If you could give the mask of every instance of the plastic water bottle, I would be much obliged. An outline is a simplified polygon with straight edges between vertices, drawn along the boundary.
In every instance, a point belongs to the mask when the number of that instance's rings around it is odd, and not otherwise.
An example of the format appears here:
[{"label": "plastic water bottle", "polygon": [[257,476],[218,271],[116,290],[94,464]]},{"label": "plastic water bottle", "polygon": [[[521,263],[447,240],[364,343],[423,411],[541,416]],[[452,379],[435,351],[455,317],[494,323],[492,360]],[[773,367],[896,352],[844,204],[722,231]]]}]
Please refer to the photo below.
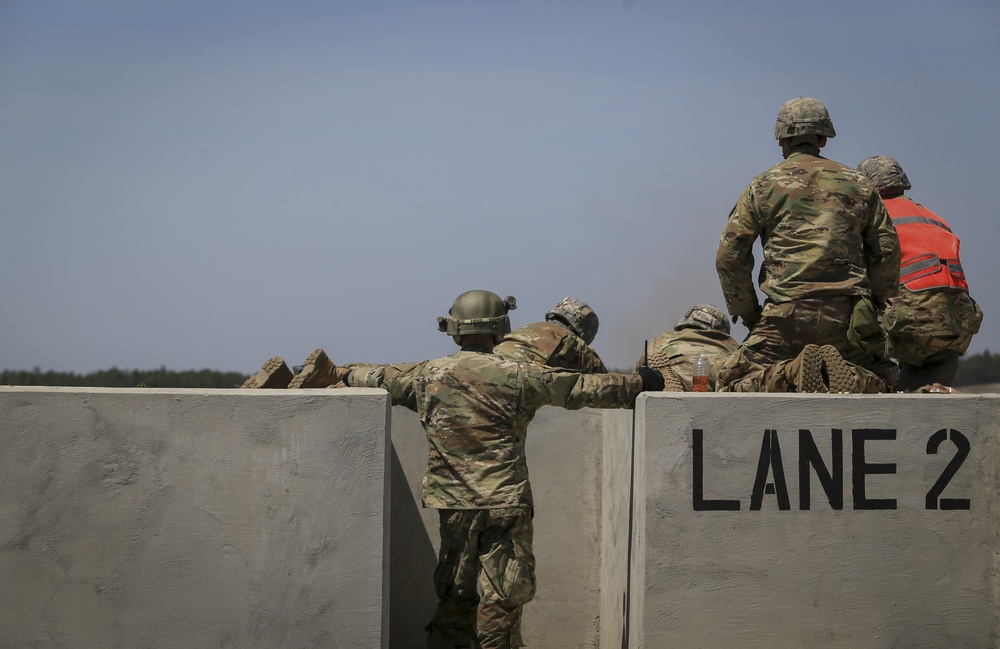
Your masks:
[{"label": "plastic water bottle", "polygon": [[711,367],[708,359],[705,354],[701,354],[694,360],[692,371],[692,378],[693,380],[692,391],[697,392],[705,392],[709,391],[709,379],[711,371]]}]

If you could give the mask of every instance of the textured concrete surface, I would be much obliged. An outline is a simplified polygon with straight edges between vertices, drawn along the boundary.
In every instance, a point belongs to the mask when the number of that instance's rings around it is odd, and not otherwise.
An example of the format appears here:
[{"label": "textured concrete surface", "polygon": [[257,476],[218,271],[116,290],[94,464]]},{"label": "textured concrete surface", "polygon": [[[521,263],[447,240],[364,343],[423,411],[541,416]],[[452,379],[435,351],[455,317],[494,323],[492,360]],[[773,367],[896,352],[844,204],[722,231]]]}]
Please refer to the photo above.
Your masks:
[{"label": "textured concrete surface", "polygon": [[[628,548],[635,546],[633,537],[635,530],[630,514],[636,506],[630,496],[633,492],[632,469],[636,461],[642,461],[642,456],[634,457],[632,444],[634,419],[632,411],[609,411],[604,414],[603,474],[602,485],[600,595],[601,624],[600,647],[626,647],[622,639],[628,637],[632,603],[627,596],[631,589],[631,581],[635,575],[629,573],[629,568],[635,561]],[[640,396],[638,414],[644,413]]]},{"label": "textured concrete surface", "polygon": [[[1000,395],[809,396],[656,394],[640,396],[634,420],[631,411],[541,409],[529,432],[527,449],[536,502],[537,596],[526,608],[524,631],[530,646],[548,649],[698,647],[998,648],[998,448]],[[423,647],[423,627],[436,604],[432,584],[438,541],[436,512],[418,506],[427,445],[415,414],[389,404],[382,390],[103,390],[0,388],[0,575],[0,647],[232,648],[241,647]]]},{"label": "textured concrete surface", "polygon": [[388,607],[384,542],[387,537],[387,394],[379,390],[323,391],[0,388],[0,575],[0,647],[212,648],[343,647],[388,647]]},{"label": "textured concrete surface", "polygon": [[[854,396],[764,395],[659,395],[642,396],[636,419],[637,444],[629,642],[621,643],[623,620],[601,637],[619,638],[613,647],[683,647],[690,649],[728,647],[972,648],[998,647],[998,421],[1000,397],[935,395]],[[604,618],[609,627],[617,624],[609,612]],[[619,565],[606,558],[605,569]],[[616,440],[626,443],[619,429]]]}]

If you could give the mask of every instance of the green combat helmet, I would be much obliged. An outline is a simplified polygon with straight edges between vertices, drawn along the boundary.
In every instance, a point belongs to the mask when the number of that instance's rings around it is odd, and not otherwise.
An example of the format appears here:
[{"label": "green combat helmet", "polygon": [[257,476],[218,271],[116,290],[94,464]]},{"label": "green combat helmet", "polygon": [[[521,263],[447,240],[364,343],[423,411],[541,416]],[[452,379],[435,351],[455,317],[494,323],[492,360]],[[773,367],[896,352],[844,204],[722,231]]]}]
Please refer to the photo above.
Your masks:
[{"label": "green combat helmet", "polygon": [[693,306],[682,319],[678,321],[674,328],[675,330],[679,330],[687,328],[693,329],[714,330],[722,332],[726,334],[730,334],[730,324],[724,313],[719,309],[713,305],[707,304]]},{"label": "green combat helmet", "polygon": [[516,300],[512,295],[502,299],[496,294],[485,290],[472,290],[462,294],[455,299],[447,317],[438,317],[438,329],[452,336],[457,344],[461,344],[461,337],[465,335],[478,334],[491,334],[494,338],[495,343],[499,343],[505,334],[510,333],[511,327],[507,311],[516,309]]},{"label": "green combat helmet", "polygon": [[567,297],[562,300],[546,314],[546,321],[553,321],[564,326],[581,338],[589,345],[597,335],[599,324],[598,317],[591,307],[577,298]]},{"label": "green combat helmet", "polygon": [[775,127],[775,139],[779,140],[804,135],[815,135],[833,138],[836,134],[829,112],[823,103],[815,99],[804,97],[800,97],[785,102],[779,111]]},{"label": "green combat helmet", "polygon": [[897,190],[902,191],[912,189],[907,176],[896,159],[885,155],[878,155],[867,158],[858,165],[858,169],[870,180],[880,192],[887,190]]}]

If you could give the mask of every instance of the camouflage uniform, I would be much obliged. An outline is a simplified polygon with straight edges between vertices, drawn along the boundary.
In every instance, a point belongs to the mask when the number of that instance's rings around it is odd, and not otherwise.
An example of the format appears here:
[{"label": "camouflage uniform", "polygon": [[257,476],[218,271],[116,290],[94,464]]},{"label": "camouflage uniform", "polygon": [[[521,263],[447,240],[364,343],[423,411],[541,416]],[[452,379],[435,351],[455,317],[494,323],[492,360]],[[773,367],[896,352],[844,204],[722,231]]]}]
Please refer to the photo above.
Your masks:
[{"label": "camouflage uniform", "polygon": [[[872,370],[878,367],[884,355],[884,341],[877,318],[887,299],[897,293],[900,254],[896,233],[874,186],[860,172],[820,156],[818,146],[796,148],[786,159],[754,179],[737,202],[722,233],[716,264],[729,312],[754,326],[739,350],[727,359],[718,377],[727,390],[744,375],[763,370],[766,366],[794,358],[807,344],[832,345],[850,362]],[[761,310],[753,284],[753,243],[758,237],[762,240],[763,256],[759,281],[767,300]]]},{"label": "camouflage uniform", "polygon": [[[884,322],[892,356],[904,364],[920,368],[930,359],[946,352],[954,353],[956,359],[967,351],[973,337],[979,330],[983,317],[982,310],[965,289],[944,287],[910,290],[901,283],[898,296],[890,300],[885,315]],[[924,383],[940,382],[948,386],[954,378],[950,377],[933,377]],[[905,196],[884,199],[887,204],[902,201],[912,204],[911,199]],[[921,250],[908,250],[907,255],[916,255]]]},{"label": "camouflage uniform", "polygon": [[454,355],[414,364],[381,366],[353,365],[343,380],[349,386],[385,388],[394,402],[417,412],[427,435],[429,452],[422,493],[423,506],[441,510],[441,557],[434,577],[440,604],[428,628],[428,648],[451,648],[475,641],[482,648],[522,646],[519,629],[522,606],[532,598],[535,588],[532,528],[533,501],[525,455],[526,431],[536,411],[545,404],[574,409],[586,407],[613,408],[629,407],[644,387],[641,377],[616,374],[586,374],[509,360],[490,352],[462,350]]},{"label": "camouflage uniform", "polygon": [[648,359],[640,358],[636,365],[636,371],[646,361],[648,367],[662,371],[669,386],[671,382],[667,376],[667,368],[674,378],[674,391],[691,391],[693,382],[692,375],[692,364],[699,354],[705,354],[712,365],[712,373],[709,384],[709,390],[716,390],[715,377],[727,357],[737,349],[738,345],[732,337],[720,331],[685,328],[683,329],[664,332],[649,343]]},{"label": "camouflage uniform", "polygon": [[885,324],[892,356],[901,362],[919,367],[929,358],[943,351],[953,351],[960,355],[966,352],[973,336],[978,332],[983,318],[982,310],[967,292],[951,290],[910,291],[901,286],[899,295],[891,300],[885,314]]},{"label": "camouflage uniform", "polygon": [[598,354],[579,336],[564,326],[555,322],[548,321],[525,325],[506,335],[501,343],[494,348],[494,353],[511,360],[535,363],[553,367],[577,370],[588,373],[604,373],[608,371]]},{"label": "camouflage uniform", "polygon": [[[898,226],[902,255],[899,295],[889,301],[884,320],[891,355],[900,362],[900,390],[913,390],[932,383],[952,384],[958,369],[959,358],[968,349],[973,335],[978,332],[983,316],[981,309],[969,294],[967,281],[959,257],[960,241],[945,220],[903,194],[911,188],[911,183],[897,160],[890,156],[880,155],[864,159],[858,167],[876,186],[890,215]],[[922,263],[932,257],[943,265],[935,270]]]}]

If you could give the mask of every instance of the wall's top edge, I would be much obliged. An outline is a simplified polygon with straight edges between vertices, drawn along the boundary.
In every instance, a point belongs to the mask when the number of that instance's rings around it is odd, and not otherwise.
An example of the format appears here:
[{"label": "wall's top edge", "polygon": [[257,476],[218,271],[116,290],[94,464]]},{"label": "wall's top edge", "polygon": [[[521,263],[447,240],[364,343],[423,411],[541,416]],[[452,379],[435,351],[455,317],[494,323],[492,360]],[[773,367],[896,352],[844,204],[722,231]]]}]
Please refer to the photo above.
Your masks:
[{"label": "wall's top edge", "polygon": [[386,391],[379,388],[345,388],[329,389],[325,388],[305,389],[249,389],[227,388],[121,388],[58,386],[0,386],[0,392],[35,393],[117,394],[148,394],[205,395],[230,395],[247,397],[285,395],[289,397],[327,395],[333,396],[388,395]]},{"label": "wall's top edge", "polygon": [[881,400],[904,398],[908,400],[914,399],[919,401],[932,400],[959,400],[981,399],[996,400],[1000,397],[1000,393],[969,393],[935,394],[902,393],[888,394],[852,394],[848,393],[838,394],[788,393],[697,393],[675,392],[645,392],[640,396],[654,398],[689,399],[730,399],[753,398],[788,399],[801,399],[814,400],[845,399],[868,400],[874,404]]}]

